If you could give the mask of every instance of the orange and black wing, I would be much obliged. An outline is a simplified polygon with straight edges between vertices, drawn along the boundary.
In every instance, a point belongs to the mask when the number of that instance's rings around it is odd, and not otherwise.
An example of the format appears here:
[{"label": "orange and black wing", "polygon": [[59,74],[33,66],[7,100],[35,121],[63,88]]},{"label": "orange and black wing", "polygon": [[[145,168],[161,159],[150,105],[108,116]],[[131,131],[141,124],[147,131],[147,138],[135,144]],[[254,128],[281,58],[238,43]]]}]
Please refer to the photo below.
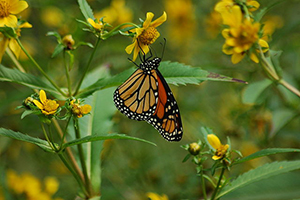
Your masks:
[{"label": "orange and black wing", "polygon": [[114,102],[117,108],[124,114],[131,119],[137,120],[141,121],[142,120],[146,121],[156,110],[157,103],[158,99],[158,86],[156,74],[154,70],[149,74],[138,68],[126,81],[115,90],[114,95]]},{"label": "orange and black wing", "polygon": [[158,90],[158,100],[156,106],[155,112],[146,121],[152,125],[156,129],[157,129],[164,138],[169,141],[180,141],[182,137],[183,133],[182,123],[178,106],[176,101],[169,87],[164,78],[158,70],[155,70],[157,78]]}]

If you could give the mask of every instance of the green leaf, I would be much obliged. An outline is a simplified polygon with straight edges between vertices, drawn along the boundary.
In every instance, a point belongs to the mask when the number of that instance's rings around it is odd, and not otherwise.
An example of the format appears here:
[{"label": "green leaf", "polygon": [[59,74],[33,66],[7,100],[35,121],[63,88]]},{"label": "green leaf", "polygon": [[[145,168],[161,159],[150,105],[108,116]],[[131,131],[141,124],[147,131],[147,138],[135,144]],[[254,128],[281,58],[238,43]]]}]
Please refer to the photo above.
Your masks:
[{"label": "green leaf", "polygon": [[47,32],[46,35],[47,36],[52,36],[56,37],[57,41],[60,43],[61,41],[61,37],[59,33],[55,31],[49,31],[51,32]]},{"label": "green leaf", "polygon": [[[246,83],[246,82],[236,79],[209,72],[201,69],[202,68],[188,66],[180,63],[174,62],[166,61],[161,63],[159,69],[162,74],[167,82],[171,84],[178,85],[195,84],[199,84],[206,80],[215,81],[238,82]],[[131,68],[124,71],[112,77],[104,78],[100,79],[92,85],[82,90],[78,96],[79,97],[85,97],[89,95],[98,90],[100,90],[108,87],[117,86],[123,83],[137,68]]]},{"label": "green leaf", "polygon": [[30,74],[24,73],[16,69],[13,69],[7,68],[2,65],[0,65],[0,81],[12,82],[20,84],[28,87],[34,89],[43,89],[53,93],[57,93],[57,91],[51,86],[41,80],[41,78],[36,77]]},{"label": "green leaf", "polygon": [[248,104],[255,104],[259,103],[259,98],[264,91],[272,84],[272,81],[268,79],[264,79],[264,80],[258,82],[252,83],[249,84],[243,94],[243,95],[242,99],[243,103]]},{"label": "green leaf", "polygon": [[156,146],[156,144],[146,140],[140,138],[132,137],[134,136],[129,136],[124,134],[120,134],[112,133],[113,134],[101,135],[92,135],[80,138],[81,139],[76,139],[72,141],[68,142],[64,144],[63,145],[63,149],[67,147],[68,147],[84,143],[96,141],[112,139],[125,139],[138,141],[143,142]]},{"label": "green leaf", "polygon": [[[38,146],[44,150],[48,152],[50,152],[55,153],[49,145],[47,141],[27,135],[23,134],[19,132],[17,132],[10,130],[2,128],[0,128],[0,135],[4,136],[18,140],[28,142],[34,144]],[[58,145],[57,146],[58,148]]]},{"label": "green leaf", "polygon": [[273,136],[277,134],[283,127],[298,115],[297,111],[288,109],[283,109],[275,110],[272,114],[272,121],[273,127],[272,125],[271,135]]},{"label": "green leaf", "polygon": [[17,35],[14,29],[10,27],[0,27],[0,31],[5,37],[10,38],[16,38],[17,36]]},{"label": "green leaf", "polygon": [[250,155],[238,160],[232,164],[234,165],[251,160],[257,158],[270,155],[282,153],[290,153],[295,152],[293,153],[300,152],[300,149],[290,148],[270,148],[268,149],[264,149],[256,152]]},{"label": "green leaf", "polygon": [[266,179],[247,185],[247,186],[234,191],[226,195],[221,198],[223,200],[284,200],[297,200],[300,196],[300,192],[299,188],[300,182],[300,173],[297,171],[293,172],[290,172],[276,176],[272,177],[272,179]]},{"label": "green leaf", "polygon": [[252,170],[249,171],[241,175],[236,179],[229,184],[224,187],[217,196],[216,199],[217,199],[235,190],[264,179],[269,178],[273,176],[288,172],[294,170],[299,169],[300,167],[300,161],[296,160],[298,161],[285,161],[269,163]]},{"label": "green leaf", "polygon": [[279,60],[281,55],[283,51],[279,50],[281,51],[270,50],[270,57],[274,67],[276,71],[280,78],[281,76],[282,78],[282,69],[280,65],[280,61]]},{"label": "green leaf", "polygon": [[59,43],[59,45],[58,43],[54,50],[52,55],[51,58],[53,58],[63,51],[65,47],[63,44]]},{"label": "green leaf", "polygon": [[79,7],[86,20],[89,18],[93,19],[94,21],[94,17],[93,12],[91,8],[87,2],[86,0],[78,0]]}]

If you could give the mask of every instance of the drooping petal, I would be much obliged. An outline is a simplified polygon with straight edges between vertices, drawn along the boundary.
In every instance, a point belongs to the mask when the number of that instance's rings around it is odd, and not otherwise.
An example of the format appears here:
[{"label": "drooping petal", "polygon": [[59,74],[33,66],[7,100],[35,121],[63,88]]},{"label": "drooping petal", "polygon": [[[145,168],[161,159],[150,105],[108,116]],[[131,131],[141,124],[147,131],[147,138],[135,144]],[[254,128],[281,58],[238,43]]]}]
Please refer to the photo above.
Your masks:
[{"label": "drooping petal", "polygon": [[9,43],[9,47],[16,57],[18,60],[19,58],[19,56],[21,52],[21,48],[15,39],[11,39]]},{"label": "drooping petal", "polygon": [[1,33],[0,34],[0,62],[1,64],[2,58],[8,45],[9,41],[10,40]]},{"label": "drooping petal", "polygon": [[17,14],[21,12],[27,8],[28,7],[28,3],[25,1],[18,1],[17,3],[13,2],[11,5],[9,12],[12,14]]},{"label": "drooping petal", "polygon": [[125,50],[127,54],[131,54],[134,48],[137,44],[136,45],[136,40],[135,42],[129,45],[125,48]]},{"label": "drooping petal", "polygon": [[256,54],[255,53],[251,53],[250,55],[250,59],[256,63],[259,63],[259,60]]},{"label": "drooping petal", "polygon": [[214,149],[218,149],[221,145],[221,143],[219,139],[216,135],[212,134],[208,134],[207,137],[207,139],[209,143]]},{"label": "drooping petal", "polygon": [[262,50],[264,53],[269,50],[269,45],[268,44],[265,40],[261,39],[260,38],[258,42],[259,44],[262,48]]},{"label": "drooping petal", "polygon": [[232,63],[235,64],[239,63],[245,56],[247,54],[243,53],[234,53],[231,58]]},{"label": "drooping petal", "polygon": [[143,24],[143,28],[145,28],[149,27],[149,26],[151,23],[152,19],[154,16],[155,15],[151,12],[147,12],[146,17],[146,19]]},{"label": "drooping petal", "polygon": [[30,23],[26,22],[25,22],[18,27],[19,28],[32,28],[32,25]]},{"label": "drooping petal", "polygon": [[44,108],[43,104],[42,104],[37,100],[33,100],[33,102],[39,109],[43,110]]},{"label": "drooping petal", "polygon": [[40,98],[41,103],[44,105],[46,104],[47,99],[46,94],[44,90],[40,90],[39,96]]},{"label": "drooping petal", "polygon": [[161,24],[167,20],[167,15],[165,11],[163,14],[163,15],[152,22],[151,21],[151,25],[149,26],[157,27],[161,25]]},{"label": "drooping petal", "polygon": [[260,6],[260,5],[257,1],[251,0],[247,0],[246,4],[248,4],[246,5],[252,7],[248,9],[250,10],[249,11],[253,12],[253,11],[257,10]]},{"label": "drooping petal", "polygon": [[138,42],[135,43],[136,45],[134,49],[133,57],[133,61],[135,61],[139,53],[140,49],[140,48],[137,43]]},{"label": "drooping petal", "polygon": [[9,16],[2,18],[0,18],[0,27],[6,26],[11,27],[16,27],[17,25],[17,17],[13,15],[9,15]]},{"label": "drooping petal", "polygon": [[230,46],[229,46],[225,43],[222,48],[223,53],[224,53],[228,55],[232,55],[233,53],[233,48]]}]

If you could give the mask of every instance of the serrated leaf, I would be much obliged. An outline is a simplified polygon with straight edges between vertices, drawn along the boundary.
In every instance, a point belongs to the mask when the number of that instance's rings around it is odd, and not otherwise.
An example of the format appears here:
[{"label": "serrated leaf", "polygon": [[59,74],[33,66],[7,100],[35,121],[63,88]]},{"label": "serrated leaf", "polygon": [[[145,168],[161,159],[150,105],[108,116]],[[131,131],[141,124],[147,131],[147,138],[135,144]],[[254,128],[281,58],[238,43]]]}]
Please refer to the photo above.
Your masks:
[{"label": "serrated leaf", "polygon": [[156,146],[156,144],[146,140],[139,138],[135,138],[137,137],[130,136],[123,134],[109,134],[107,135],[92,135],[80,138],[81,139],[76,139],[72,141],[68,142],[64,144],[63,145],[63,149],[67,147],[68,147],[72,146],[89,142],[104,140],[113,139],[125,139],[138,141],[143,142]]},{"label": "serrated leaf", "polygon": [[89,18],[93,19],[94,21],[94,17],[93,12],[91,8],[87,2],[86,0],[78,0],[79,7],[86,20]]},{"label": "serrated leaf", "polygon": [[243,103],[248,104],[254,104],[259,103],[258,100],[261,95],[265,89],[267,89],[272,83],[272,81],[268,79],[264,79],[264,80],[258,82],[252,83],[249,84],[246,88],[243,94],[242,99]]},{"label": "serrated leaf", "polygon": [[23,133],[13,131],[8,129],[0,128],[0,135],[3,136],[4,136],[18,140],[28,142],[34,144],[38,146],[44,150],[50,152],[54,152],[50,146],[49,145],[47,141],[37,138],[28,135],[22,134]]},{"label": "serrated leaf", "polygon": [[57,44],[57,45],[54,50],[52,55],[51,58],[53,58],[63,51],[65,47],[64,46],[63,44]]},{"label": "serrated leaf", "polygon": [[267,149],[264,149],[254,153],[241,159],[240,159],[233,163],[233,165],[234,165],[251,160],[257,158],[266,156],[275,154],[284,153],[300,152],[300,149],[290,148],[271,148]]},{"label": "serrated leaf", "polygon": [[249,171],[241,175],[229,184],[224,187],[217,196],[216,199],[217,199],[235,190],[248,185],[267,178],[287,172],[298,169],[300,168],[300,161],[283,161],[279,162],[275,162],[266,164],[255,169]]},{"label": "serrated leaf", "polygon": [[36,77],[30,74],[24,73],[16,69],[13,69],[7,68],[2,65],[0,65],[0,81],[4,81],[17,83],[28,87],[34,89],[43,89],[48,91],[52,93],[57,93],[57,91],[52,87],[46,83],[41,80],[41,78]]},{"label": "serrated leaf", "polygon": [[[205,80],[216,81],[239,82],[246,83],[240,80],[224,76],[206,71],[198,67],[193,67],[185,65],[181,63],[166,61],[161,62],[159,69],[162,74],[167,82],[171,84],[178,85],[195,84],[199,84]],[[79,97],[84,97],[89,95],[98,90],[100,90],[108,87],[117,86],[123,83],[137,68],[131,68],[124,71],[112,77],[99,79],[96,83],[80,91]]]},{"label": "serrated leaf", "polygon": [[21,118],[22,119],[31,114],[36,113],[36,111],[28,110],[26,110],[22,113]]}]

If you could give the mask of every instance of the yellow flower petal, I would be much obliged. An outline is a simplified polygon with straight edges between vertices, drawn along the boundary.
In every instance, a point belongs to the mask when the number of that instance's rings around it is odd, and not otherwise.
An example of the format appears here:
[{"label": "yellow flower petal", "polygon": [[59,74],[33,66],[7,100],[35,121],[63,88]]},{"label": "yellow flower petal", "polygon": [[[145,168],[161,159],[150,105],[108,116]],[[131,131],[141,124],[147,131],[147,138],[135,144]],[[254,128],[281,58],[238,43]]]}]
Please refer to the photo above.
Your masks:
[{"label": "yellow flower petal", "polygon": [[235,64],[239,63],[245,56],[247,54],[238,53],[234,53],[231,58],[232,63]]},{"label": "yellow flower petal", "polygon": [[2,58],[9,43],[9,39],[6,37],[1,33],[0,34],[0,64],[2,60]]},{"label": "yellow flower petal", "polygon": [[42,110],[44,108],[43,104],[42,104],[38,101],[37,100],[33,100],[33,102],[38,108]]},{"label": "yellow flower petal", "polygon": [[21,48],[15,39],[11,39],[9,42],[9,47],[12,51],[16,57],[18,60],[19,58],[19,56],[21,52]]},{"label": "yellow flower petal", "polygon": [[82,114],[87,114],[91,111],[92,107],[90,105],[86,104],[87,105],[83,105],[81,108],[82,110]]},{"label": "yellow flower petal", "polygon": [[41,103],[44,105],[46,104],[47,99],[46,94],[44,90],[40,90],[39,96],[40,98]]},{"label": "yellow flower petal", "polygon": [[136,42],[135,42],[131,44],[126,47],[125,50],[127,54],[131,54],[136,44]]},{"label": "yellow flower petal", "polygon": [[32,25],[30,23],[26,22],[25,22],[18,27],[19,28],[32,28]]},{"label": "yellow flower petal", "polygon": [[7,26],[12,27],[16,27],[17,25],[17,17],[13,15],[9,15],[9,16],[2,18],[0,18],[0,27],[2,27],[6,25]]},{"label": "yellow flower petal", "polygon": [[269,46],[267,42],[265,40],[261,39],[260,38],[258,42],[260,46],[261,46],[264,53],[269,50]]},{"label": "yellow flower petal", "polygon": [[146,19],[143,24],[143,28],[147,28],[150,24],[152,20],[152,19],[154,16],[155,15],[151,12],[147,12],[146,17]]},{"label": "yellow flower petal", "polygon": [[207,137],[207,139],[210,145],[215,149],[219,148],[221,145],[221,143],[219,139],[216,135],[212,134],[208,134]]},{"label": "yellow flower petal", "polygon": [[255,53],[251,53],[250,55],[250,59],[256,63],[259,63],[259,60],[256,54]]},{"label": "yellow flower petal", "polygon": [[163,15],[152,22],[151,21],[151,25],[149,26],[157,27],[161,25],[161,24],[167,20],[167,15],[165,11],[163,14]]},{"label": "yellow flower petal", "polygon": [[232,55],[233,53],[233,48],[230,46],[229,46],[225,43],[222,48],[223,53],[224,53],[228,55]]},{"label": "yellow flower petal", "polygon": [[25,1],[18,1],[13,3],[12,2],[10,9],[10,13],[13,14],[17,14],[23,11],[24,10],[28,7],[28,3]]}]

